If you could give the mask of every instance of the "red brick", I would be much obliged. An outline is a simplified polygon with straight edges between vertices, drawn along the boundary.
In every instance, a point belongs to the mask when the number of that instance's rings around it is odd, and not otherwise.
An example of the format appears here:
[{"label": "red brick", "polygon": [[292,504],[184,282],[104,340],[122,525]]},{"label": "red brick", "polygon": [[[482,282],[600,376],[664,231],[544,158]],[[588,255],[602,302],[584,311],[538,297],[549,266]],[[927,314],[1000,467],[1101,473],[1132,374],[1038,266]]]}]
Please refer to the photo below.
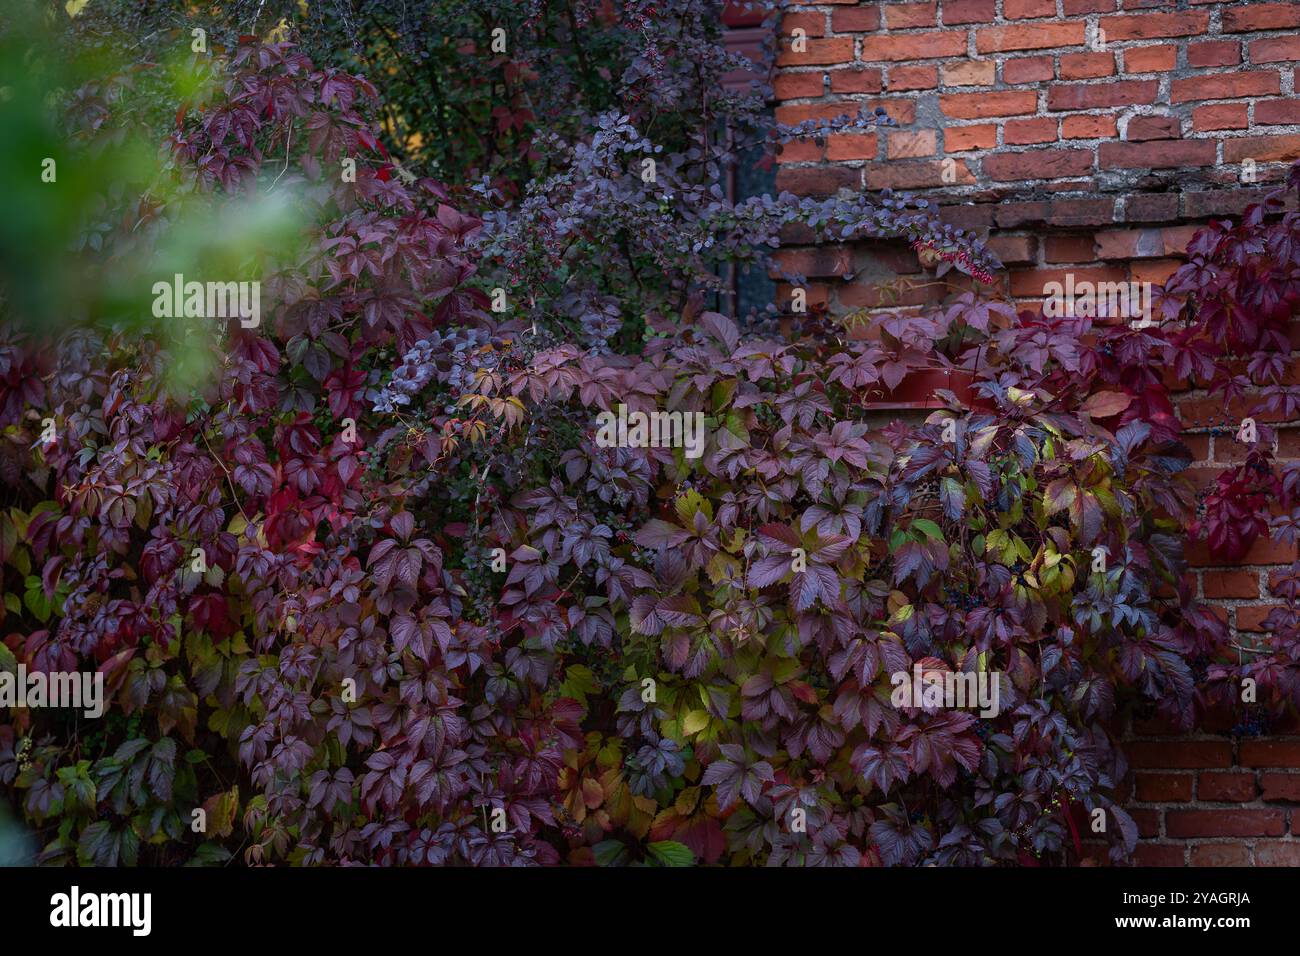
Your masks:
[{"label": "red brick", "polygon": [[1200,773],[1197,787],[1197,799],[1201,801],[1224,802],[1249,802],[1256,798],[1256,786],[1255,777],[1253,773],[1233,772],[1231,773]]},{"label": "red brick", "polygon": [[1262,797],[1265,801],[1300,802],[1300,774],[1276,772],[1265,772],[1261,777]]},{"label": "red brick", "polygon": [[1276,100],[1263,100],[1255,103],[1255,123],[1263,125],[1285,125],[1300,124],[1300,99],[1280,99]]},{"label": "red brick", "polygon": [[1166,139],[1176,139],[1181,137],[1181,121],[1175,116],[1134,116],[1129,121],[1126,133],[1126,140],[1133,142]]},{"label": "red brick", "polygon": [[891,131],[887,133],[886,155],[888,159],[911,158],[926,158],[934,156],[937,150],[936,130],[920,130],[918,131]]},{"label": "red brick", "polygon": [[1065,263],[1088,262],[1094,259],[1095,253],[1094,239],[1090,236],[1050,236],[1045,241],[1045,260],[1050,263]]},{"label": "red brick", "polygon": [[[1013,295],[1018,297],[1043,296],[1046,285],[1051,282],[1065,283],[1068,274],[1072,274],[1077,282],[1114,282],[1127,280],[1127,273],[1122,269],[1092,266],[1078,269],[1038,269],[1013,272],[1010,289]],[[1161,764],[1143,763],[1130,756],[1130,762],[1135,766],[1159,769],[1193,767],[1199,764]],[[1142,754],[1143,742],[1130,745],[1137,748]],[[1218,766],[1221,764],[1204,764],[1204,766]],[[1230,749],[1227,756],[1230,761]]]},{"label": "red brick", "polygon": [[879,29],[880,23],[879,9],[874,4],[868,5],[834,9],[831,19],[832,30],[836,33],[860,33],[873,32]]},{"label": "red brick", "polygon": [[1183,255],[1190,244],[1191,240],[1201,227],[1193,225],[1164,228],[1161,232],[1165,255]]},{"label": "red brick", "polygon": [[807,104],[788,104],[777,107],[775,113],[777,121],[789,125],[796,125],[810,119],[831,120],[843,115],[857,115],[860,110],[870,113],[877,107],[882,107],[899,125],[910,125],[915,119],[916,101],[901,99],[859,101],[855,100],[837,100]]},{"label": "red brick", "polygon": [[1193,778],[1191,774],[1168,774],[1138,773],[1136,777],[1136,796],[1139,801],[1148,802],[1183,802],[1192,800]]},{"label": "red brick", "polygon": [[1007,19],[1024,19],[1056,16],[1056,5],[1055,0],[1003,0],[1003,16]]},{"label": "red brick", "polygon": [[1252,158],[1257,162],[1288,162],[1300,157],[1300,135],[1235,138],[1224,141],[1224,162],[1235,163],[1247,158]]},{"label": "red brick", "polygon": [[1300,60],[1300,36],[1288,36],[1265,38],[1251,41],[1249,45],[1249,57],[1252,64]]},{"label": "red brick", "polygon": [[1124,72],[1131,73],[1169,72],[1175,68],[1177,59],[1177,48],[1172,45],[1157,45],[1138,48],[1126,49],[1123,54],[1124,60]]},{"label": "red brick", "polygon": [[[1184,865],[1186,850],[1184,845],[1171,845],[1147,843],[1137,845],[1133,857],[1135,865],[1146,867],[1180,867]],[[1071,1],[1066,0],[1067,4]]]},{"label": "red brick", "polygon": [[916,286],[899,293],[896,287],[891,283],[887,285],[866,283],[841,284],[837,291],[837,302],[839,306],[851,309],[859,308],[876,309],[885,307],[894,308],[901,306],[932,306],[943,300],[943,292],[932,287],[928,289],[923,286]]},{"label": "red brick", "polygon": [[1135,194],[1128,197],[1125,206],[1126,220],[1131,222],[1146,221],[1165,221],[1179,218],[1179,198],[1177,194]]},{"label": "red brick", "polygon": [[981,53],[1025,50],[1052,49],[1082,45],[1085,40],[1086,24],[1081,22],[1021,25],[978,29],[976,36],[976,50]]},{"label": "red brick", "polygon": [[1090,13],[1102,13],[1111,12],[1116,9],[1116,0],[1063,0],[1063,13],[1067,16],[1075,16]]},{"label": "red brick", "polygon": [[1055,85],[1048,90],[1048,109],[1053,111],[1074,110],[1127,106],[1154,102],[1158,91],[1158,80],[1123,80],[1109,83],[1090,84]]},{"label": "red brick", "polygon": [[1239,762],[1242,766],[1280,768],[1300,768],[1300,741],[1263,740],[1253,739],[1241,741]]},{"label": "red brick", "polygon": [[806,37],[822,37],[825,33],[825,15],[819,12],[784,12],[780,23],[779,34],[783,39],[788,40],[793,37],[795,29],[803,29]]},{"label": "red brick", "polygon": [[1117,132],[1117,121],[1113,115],[1072,115],[1064,118],[1062,122],[1062,135],[1064,139],[1083,139],[1106,138],[1114,137]]},{"label": "red brick", "polygon": [[993,125],[970,125],[972,126],[948,127],[944,130],[945,152],[958,152],[979,149],[995,148],[997,139],[997,127]]},{"label": "red brick", "polygon": [[884,61],[904,61],[952,57],[964,54],[967,48],[966,31],[939,31],[929,33],[863,37],[860,59],[865,62]]},{"label": "red brick", "polygon": [[938,84],[938,72],[936,64],[912,66],[894,66],[890,68],[886,83],[887,88],[892,92],[926,89],[935,89]]},{"label": "red brick", "polygon": [[1177,103],[1197,101],[1233,99],[1241,97],[1275,95],[1280,91],[1280,79],[1278,73],[1272,70],[1261,70],[1222,74],[1213,74],[1175,80],[1171,83],[1170,102]]},{"label": "red brick", "polygon": [[781,168],[776,175],[776,185],[778,190],[788,190],[797,194],[823,197],[831,195],[843,187],[854,189],[861,189],[861,169],[839,166],[827,166],[812,168]]},{"label": "red brick", "polygon": [[1165,260],[1146,260],[1139,262],[1133,262],[1130,269],[1132,281],[1141,282],[1149,282],[1154,286],[1163,286],[1168,279],[1183,263],[1177,260]]},{"label": "red brick", "polygon": [[1147,838],[1158,836],[1160,832],[1160,812],[1154,809],[1140,808],[1134,808],[1129,811],[1130,815],[1137,825],[1140,838]]},{"label": "red brick", "polygon": [[1165,819],[1167,836],[1173,838],[1231,836],[1241,837],[1252,836],[1282,836],[1286,831],[1286,813],[1281,810],[1210,809],[1206,810],[1171,810],[1166,813]]},{"label": "red brick", "polygon": [[[874,190],[886,188],[897,189],[910,189],[934,187],[951,184],[945,182],[943,176],[944,163],[936,161],[924,163],[898,163],[876,168],[869,168],[867,172],[867,187]],[[956,161],[956,182],[964,184],[976,182],[964,161]]]},{"label": "red brick", "polygon": [[1036,262],[1037,246],[1037,240],[1030,236],[1012,236],[1002,235],[990,238],[987,243],[988,248],[1005,264],[1019,264]]},{"label": "red brick", "polygon": [[[1266,537],[1261,537],[1256,540],[1247,551],[1245,557],[1238,563],[1244,565],[1267,564],[1288,564],[1296,560],[1296,545],[1279,543]],[[1222,401],[1217,399],[1214,403],[1214,417],[1221,422],[1234,423],[1240,420],[1241,406],[1234,404],[1232,410],[1234,414],[1230,417],[1223,415]],[[1199,559],[1203,556],[1208,557],[1203,542],[1195,542],[1187,548],[1188,555]],[[1255,417],[1262,419],[1267,417],[1261,414]],[[1215,566],[1207,563],[1198,566]]]},{"label": "red brick", "polygon": [[919,2],[917,3],[887,4],[884,9],[884,17],[886,26],[890,29],[929,27],[936,25],[936,2]]},{"label": "red brick", "polygon": [[1190,865],[1197,867],[1242,867],[1250,865],[1249,852],[1246,847],[1238,844],[1198,844],[1191,847]]},{"label": "red brick", "polygon": [[819,278],[841,276],[852,271],[851,252],[846,246],[822,246],[803,249],[782,249],[777,253],[776,258],[781,267],[792,273],[796,273],[808,278]]},{"label": "red brick", "polygon": [[[828,287],[823,283],[810,283],[804,286],[806,293],[808,306],[824,306],[829,304],[829,294]],[[789,303],[792,295],[792,286],[782,283],[776,283],[776,301],[783,303]]]},{"label": "red brick", "polygon": [[1132,766],[1149,769],[1183,769],[1226,768],[1232,766],[1232,746],[1226,741],[1139,742],[1131,742],[1125,750]]},{"label": "red brick", "polygon": [[1222,13],[1223,21],[1222,31],[1226,33],[1249,32],[1290,28],[1300,26],[1300,6],[1292,2],[1282,3],[1250,3],[1244,6],[1224,9]]},{"label": "red brick", "polygon": [[778,155],[778,162],[786,164],[809,162],[819,162],[824,159],[825,147],[810,139],[804,140],[794,140],[780,145]]},{"label": "red brick", "polygon": [[778,106],[775,112],[776,121],[789,125],[797,125],[809,119],[822,120],[831,120],[843,115],[857,113],[860,103],[848,100],[835,101],[806,104],[790,104]]},{"label": "red brick", "polygon": [[1279,446],[1278,457],[1288,459],[1300,458],[1300,431],[1294,430],[1281,430],[1278,437]]},{"label": "red brick", "polygon": [[993,227],[993,208],[987,204],[946,205],[939,209],[939,215],[942,222],[952,225],[956,228],[975,230],[985,230]]},{"label": "red brick", "polygon": [[850,37],[817,38],[806,39],[806,48],[801,52],[795,52],[788,41],[782,41],[777,60],[777,66],[823,65],[852,62],[854,58],[854,39]]},{"label": "red brick", "polygon": [[1013,84],[1036,82],[1052,79],[1054,75],[1052,58],[1048,57],[1034,56],[1009,59],[1004,61],[1002,69],[1004,83]]},{"label": "red brick", "polygon": [[1163,247],[1159,230],[1153,229],[1141,229],[1139,230],[1108,230],[1097,233],[1096,237],[1097,249],[1097,258],[1104,260],[1140,258],[1154,258],[1163,254]]},{"label": "red brick", "polygon": [[1105,169],[1122,168],[1175,168],[1185,166],[1205,166],[1214,164],[1216,160],[1216,145],[1214,140],[1182,140],[1144,143],[1107,142],[1100,145],[1098,158],[1100,167]]},{"label": "red brick", "polygon": [[[1179,415],[1182,420],[1196,426],[1235,424],[1237,417],[1223,413],[1222,404],[1213,404],[1206,399],[1187,401],[1188,408],[1184,408],[1184,402],[1179,402]],[[1260,554],[1265,551],[1275,552],[1272,559],[1266,562],[1244,561],[1239,563],[1259,563],[1284,564],[1294,560],[1294,546],[1279,545],[1275,542],[1262,542],[1258,539],[1250,548]],[[1211,556],[1205,542],[1191,542],[1186,549],[1188,561],[1195,568],[1222,566],[1222,560]],[[1207,469],[1208,475],[1194,474],[1200,469],[1188,469],[1188,476],[1193,479],[1206,478],[1205,485],[1212,483],[1219,469]]]},{"label": "red brick", "polygon": [[1108,42],[1183,36],[1203,35],[1208,32],[1209,13],[1188,11],[1179,13],[1157,13],[1103,18],[1099,21]]},{"label": "red brick", "polygon": [[1209,443],[1208,436],[1204,435],[1184,434],[1182,437],[1183,442],[1189,449],[1192,455],[1193,461],[1202,461],[1207,460],[1209,449]]},{"label": "red brick", "polygon": [[1204,597],[1214,599],[1229,598],[1254,599],[1259,597],[1258,575],[1254,571],[1218,571],[1204,574],[1202,583]]},{"label": "red brick", "polygon": [[799,98],[820,97],[824,91],[824,74],[820,72],[794,73],[782,72],[775,79],[773,85],[777,100],[789,100]]},{"label": "red brick", "polygon": [[1050,222],[1057,228],[1086,227],[1112,223],[1116,202],[1110,198],[1094,199],[1061,199],[1049,201],[1006,202],[999,204],[995,213],[997,224],[1000,228],[1012,228],[1029,224]]},{"label": "red brick", "polygon": [[989,23],[995,19],[995,0],[949,0],[944,5],[942,12],[944,26],[977,23]]},{"label": "red brick", "polygon": [[1085,175],[1091,172],[1093,167],[1093,156],[1090,150],[1054,149],[1011,153],[1000,153],[991,155],[984,160],[983,171],[986,176],[997,181],[1010,182],[1041,179],[1056,179],[1064,177]]},{"label": "red brick", "polygon": [[858,160],[871,160],[876,158],[878,150],[876,133],[842,133],[830,135],[827,139],[827,159],[831,161]]},{"label": "red brick", "polygon": [[1248,115],[1247,104],[1227,104],[1196,107],[1193,112],[1193,129],[1198,132],[1231,129],[1245,129],[1248,125]]},{"label": "red brick", "polygon": [[833,70],[829,73],[832,93],[880,93],[883,88],[883,71],[879,68],[860,68],[854,68]]},{"label": "red brick", "polygon": [[1059,61],[1060,79],[1086,79],[1114,75],[1115,71],[1115,57],[1113,53],[1079,53],[1075,54],[1062,54]]},{"label": "red brick", "polygon": [[963,60],[953,63],[945,63],[942,72],[942,82],[945,87],[966,86],[990,86],[996,82],[996,63],[991,60]]},{"label": "red brick", "polygon": [[[1234,413],[1244,408],[1244,402],[1238,399],[1231,400],[1227,405],[1202,397],[1191,397],[1183,396],[1176,400],[1176,410],[1185,427],[1198,428],[1210,426],[1225,426],[1239,420],[1240,414],[1234,418]],[[1187,554],[1192,555],[1199,554],[1203,548],[1194,541],[1189,541]]]},{"label": "red brick", "polygon": [[1232,66],[1241,62],[1241,50],[1239,41],[1211,41],[1189,44],[1188,49],[1188,66],[1197,67]]},{"label": "red brick", "polygon": [[1262,632],[1269,629],[1266,624],[1267,619],[1274,608],[1273,606],[1245,606],[1237,608],[1236,625],[1239,631]]},{"label": "red brick", "polygon": [[1004,91],[992,92],[957,94],[941,94],[940,99],[940,108],[945,115],[962,119],[974,119],[998,116],[1008,116],[1035,112],[1037,107],[1037,94],[1032,91]]},{"label": "red brick", "polygon": [[1006,145],[1024,145],[1054,142],[1057,137],[1057,124],[1055,117],[1018,120],[1010,120],[1004,126],[1003,140]]},{"label": "red brick", "polygon": [[1255,860],[1257,866],[1272,867],[1300,867],[1300,842],[1264,841],[1255,845]]}]

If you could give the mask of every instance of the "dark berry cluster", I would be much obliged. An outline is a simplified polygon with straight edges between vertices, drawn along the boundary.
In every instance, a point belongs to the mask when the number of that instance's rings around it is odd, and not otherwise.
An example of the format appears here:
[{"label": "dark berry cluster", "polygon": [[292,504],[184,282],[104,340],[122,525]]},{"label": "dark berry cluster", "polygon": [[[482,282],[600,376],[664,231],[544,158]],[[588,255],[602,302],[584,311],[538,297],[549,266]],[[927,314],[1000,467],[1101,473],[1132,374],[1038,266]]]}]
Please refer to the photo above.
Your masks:
[{"label": "dark berry cluster", "polygon": [[1189,667],[1194,683],[1201,684],[1206,680],[1208,672],[1208,667],[1212,663],[1212,659],[1207,655],[1199,655],[1189,660]]},{"label": "dark berry cluster", "polygon": [[1257,737],[1266,735],[1269,731],[1271,722],[1267,711],[1257,705],[1248,705],[1243,712],[1239,714],[1237,722],[1230,732],[1233,737]]},{"label": "dark berry cluster", "polygon": [[979,596],[970,594],[963,590],[957,588],[945,586],[943,590],[944,604],[949,607],[965,611],[969,611],[981,606],[983,602]]}]

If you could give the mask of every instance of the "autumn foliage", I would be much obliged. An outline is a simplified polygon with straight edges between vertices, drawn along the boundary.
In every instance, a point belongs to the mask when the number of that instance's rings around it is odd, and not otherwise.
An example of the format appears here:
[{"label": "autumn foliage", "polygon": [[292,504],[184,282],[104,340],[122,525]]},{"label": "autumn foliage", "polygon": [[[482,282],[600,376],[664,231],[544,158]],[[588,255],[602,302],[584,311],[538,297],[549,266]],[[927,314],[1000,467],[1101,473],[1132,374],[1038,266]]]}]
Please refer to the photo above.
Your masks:
[{"label": "autumn foliage", "polygon": [[[0,783],[38,835],[42,863],[487,865],[1069,863],[1085,855],[1083,814],[1101,809],[1114,858],[1133,850],[1137,829],[1115,799],[1127,769],[1116,735],[1134,708],[1189,727],[1246,673],[1260,676],[1275,711],[1297,697],[1294,612],[1267,655],[1245,665],[1184,582],[1186,529],[1207,522],[1212,543],[1268,531],[1254,516],[1272,496],[1299,496],[1294,470],[1274,476],[1259,451],[1198,511],[1161,366],[1185,367],[1233,392],[1223,372],[1241,351],[1282,351],[1275,330],[1296,310],[1296,217],[1265,209],[1199,235],[1154,328],[1022,313],[968,291],[936,313],[863,315],[848,327],[756,332],[688,297],[674,315],[651,310],[634,349],[491,311],[486,275],[511,260],[539,269],[526,220],[494,227],[458,210],[444,184],[399,175],[373,122],[377,90],[361,77],[317,66],[291,45],[246,43],[215,74],[209,95],[177,113],[165,169],[190,204],[289,195],[305,227],[294,243],[259,253],[267,302],[261,329],[197,319],[183,337],[203,344],[213,375],[178,389],[173,335],[94,320],[48,336],[7,324],[0,342],[2,669],[101,670],[112,694],[108,715],[94,722],[62,710],[0,710]],[[703,413],[708,441],[698,460],[672,448],[602,448],[595,441],[595,415],[618,406]],[[891,705],[891,674],[926,670],[984,672],[1000,682],[1000,714]],[[877,427],[870,396],[934,364],[968,373],[974,402],[947,392],[925,420]],[[96,268],[167,242],[170,208],[121,189],[103,242],[83,252]],[[880,221],[904,238],[945,234],[903,204]],[[1263,356],[1247,372],[1277,382],[1267,401],[1291,402],[1276,361]],[[1251,303],[1267,257],[1280,288],[1262,312]],[[985,261],[979,247],[948,235],[970,262]],[[360,157],[355,183],[336,174],[346,157]],[[193,809],[206,810],[206,833],[191,829]]]}]

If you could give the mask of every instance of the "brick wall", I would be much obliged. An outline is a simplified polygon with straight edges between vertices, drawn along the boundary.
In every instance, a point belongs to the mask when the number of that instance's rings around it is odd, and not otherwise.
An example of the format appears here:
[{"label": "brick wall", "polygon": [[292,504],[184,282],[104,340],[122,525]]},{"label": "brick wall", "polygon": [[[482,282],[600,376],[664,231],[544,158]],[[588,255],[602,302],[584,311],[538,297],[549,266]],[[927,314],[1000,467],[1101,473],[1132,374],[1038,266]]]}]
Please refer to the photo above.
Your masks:
[{"label": "brick wall", "polygon": [[[1277,182],[1300,153],[1300,3],[1185,0],[950,0],[905,3],[806,0],[785,13],[775,86],[778,118],[790,123],[883,107],[897,126],[788,145],[781,154],[777,186],[800,194],[827,195],[842,190],[904,189],[936,199],[946,220],[985,236],[1006,266],[1001,291],[1028,305],[1041,300],[1048,281],[1162,281],[1173,271],[1198,223],[1239,212]],[[1265,738],[1233,738],[1222,725],[1179,737],[1153,725],[1133,727],[1128,751],[1135,769],[1130,803],[1143,835],[1136,862],[1149,865],[1300,865],[1300,726],[1288,724]],[[797,231],[789,233],[782,264],[806,277],[808,300],[840,313],[861,308],[919,308],[946,296],[908,247],[811,247]],[[1269,571],[1296,558],[1295,548],[1260,541],[1239,567],[1212,567],[1203,548],[1191,554],[1201,592],[1239,632],[1260,631],[1269,605]],[[1185,392],[1178,401],[1196,460],[1193,475],[1203,484],[1244,451],[1232,438],[1239,415],[1199,392]],[[1300,458],[1300,422],[1279,424],[1279,457]]]}]

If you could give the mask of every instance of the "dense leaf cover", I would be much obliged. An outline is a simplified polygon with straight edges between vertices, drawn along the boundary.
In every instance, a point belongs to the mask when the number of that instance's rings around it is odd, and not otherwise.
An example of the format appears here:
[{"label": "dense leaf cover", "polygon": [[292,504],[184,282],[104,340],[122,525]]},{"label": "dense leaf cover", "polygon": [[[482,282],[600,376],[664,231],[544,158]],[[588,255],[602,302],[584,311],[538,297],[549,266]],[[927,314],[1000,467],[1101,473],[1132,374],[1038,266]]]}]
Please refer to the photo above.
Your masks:
[{"label": "dense leaf cover", "polygon": [[[0,668],[103,671],[113,703],[98,722],[65,711],[12,709],[0,715],[0,780],[39,835],[45,863],[169,863],[587,864],[961,865],[1077,860],[1086,826],[1073,811],[1101,809],[1115,857],[1133,849],[1137,831],[1114,797],[1127,766],[1114,740],[1127,707],[1142,702],[1185,727],[1243,672],[1222,626],[1184,583],[1183,543],[1197,508],[1161,367],[1191,360],[1207,379],[1295,310],[1295,216],[1202,232],[1154,329],[1021,313],[968,292],[934,315],[870,315],[844,334],[759,335],[704,307],[669,280],[622,352],[558,319],[561,286],[504,316],[490,312],[487,277],[515,267],[523,284],[551,282],[534,229],[552,205],[597,203],[576,174],[487,219],[459,212],[443,184],[396,175],[374,122],[375,89],[365,79],[313,63],[292,45],[245,42],[176,118],[166,173],[181,189],[172,204],[110,190],[103,239],[83,252],[101,270],[166,244],[173,207],[291,194],[307,227],[302,242],[265,252],[263,327],[178,319],[210,351],[217,375],[198,391],[173,388],[171,339],[99,321],[48,337],[7,327],[0,343],[0,413],[6,505],[0,516],[5,603]],[[952,402],[921,424],[875,428],[865,397],[929,357],[974,371],[978,408]],[[923,668],[999,674],[1001,714],[891,705],[891,676]],[[596,414],[617,407],[703,414],[705,451],[598,446]],[[856,232],[937,242],[986,263],[979,246],[945,232],[907,200],[866,202]],[[1277,305],[1248,332],[1234,317],[1264,254],[1279,257]],[[1296,694],[1295,628],[1279,628],[1267,671],[1274,708]],[[114,80],[78,99],[88,150],[108,130]],[[621,119],[599,121],[581,149],[594,158],[640,135]],[[354,183],[336,175],[344,157],[362,157]],[[1249,510],[1262,504],[1227,488],[1221,497]],[[202,807],[208,831],[191,831],[191,810]]]}]

